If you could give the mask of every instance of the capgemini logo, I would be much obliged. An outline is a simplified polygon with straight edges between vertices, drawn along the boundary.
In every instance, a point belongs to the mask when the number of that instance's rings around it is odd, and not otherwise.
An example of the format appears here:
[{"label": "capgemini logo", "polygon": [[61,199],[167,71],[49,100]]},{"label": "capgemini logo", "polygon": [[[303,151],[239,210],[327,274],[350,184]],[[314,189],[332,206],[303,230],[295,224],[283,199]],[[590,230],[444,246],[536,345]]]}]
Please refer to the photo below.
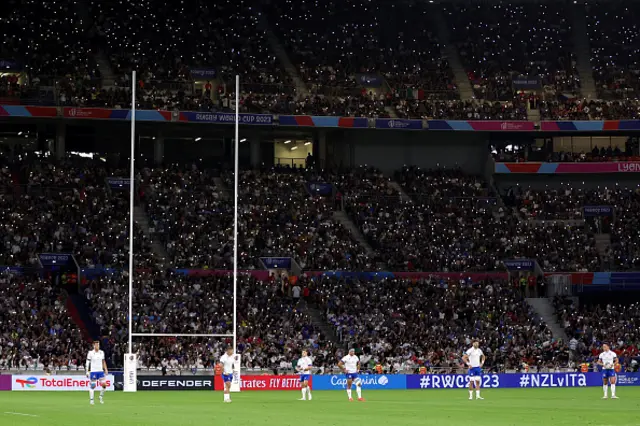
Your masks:
[{"label": "capgemini logo", "polygon": [[387,376],[383,375],[378,380],[378,384],[382,386],[386,386],[389,382],[389,380]]},{"label": "capgemini logo", "polygon": [[26,387],[27,388],[34,388],[37,383],[37,378],[35,377],[30,377],[26,379],[16,379],[16,383],[20,384],[23,389]]}]

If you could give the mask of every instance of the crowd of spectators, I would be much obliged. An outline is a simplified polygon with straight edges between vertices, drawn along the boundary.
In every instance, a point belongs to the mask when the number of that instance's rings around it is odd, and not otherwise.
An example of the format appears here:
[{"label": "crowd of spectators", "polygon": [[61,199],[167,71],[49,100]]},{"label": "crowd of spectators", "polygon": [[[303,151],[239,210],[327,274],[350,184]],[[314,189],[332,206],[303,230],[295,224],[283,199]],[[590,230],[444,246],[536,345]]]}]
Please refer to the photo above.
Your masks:
[{"label": "crowd of spectators", "polygon": [[[302,293],[294,290],[296,284],[283,277],[273,277],[267,281],[261,281],[247,274],[240,274],[238,281],[238,352],[242,354],[242,367],[252,369],[292,369],[291,364],[304,348],[314,353],[317,367],[325,366],[325,361],[332,366],[333,346],[314,326],[303,308]],[[134,332],[232,334],[233,296],[233,283],[231,275],[186,276],[164,271],[152,273],[138,273],[134,278]],[[139,368],[171,371],[176,370],[213,369],[226,347],[231,344],[231,338],[134,338],[134,349],[139,355]],[[128,290],[123,277],[111,276],[91,281],[84,292],[95,313],[95,319],[112,349],[115,363],[119,363],[127,348],[126,296]]]},{"label": "crowd of spectators", "polygon": [[[640,42],[638,20],[640,16],[640,8],[638,4],[632,3],[610,3],[602,1],[587,4],[587,27],[591,51],[591,63],[599,96],[608,99],[632,99],[637,98],[639,89],[638,78],[640,71],[638,65]],[[634,117],[638,116],[636,111]]]},{"label": "crowd of spectators", "polygon": [[[96,161],[69,158],[59,163],[33,158],[3,169],[4,193],[0,199],[0,239],[4,247],[0,254],[0,265],[32,267],[37,264],[37,252],[59,252],[74,253],[81,265],[91,268],[98,267],[123,267],[128,264],[128,192],[110,188],[107,184],[107,177],[123,175],[116,169],[110,170]],[[150,266],[154,261],[149,242],[140,227],[135,225],[135,263],[141,267]]]},{"label": "crowd of spectators", "polygon": [[[391,270],[464,272],[504,270],[502,259],[523,257],[537,259],[543,271],[635,270],[640,266],[638,207],[640,196],[636,190],[613,188],[581,189],[575,185],[542,191],[529,188],[511,195],[523,221],[501,204],[484,178],[454,170],[425,170],[407,166],[391,178],[371,166],[353,169],[307,170],[284,168],[242,171],[239,177],[239,267],[260,269],[259,256],[292,256],[303,270]],[[547,369],[567,362],[564,346],[551,340],[547,329],[530,312],[517,288],[499,280],[480,282],[434,278],[419,280],[383,279],[373,281],[319,277],[310,278],[303,274],[298,280],[275,276],[265,282],[242,274],[239,298],[240,348],[246,368],[288,369],[302,347],[312,347],[322,366],[332,367],[341,352],[327,342],[305,312],[307,302],[319,307],[343,343],[357,345],[367,363],[382,363],[391,371],[410,371],[421,365],[455,370],[459,364],[459,351],[477,336],[482,336],[494,369],[517,369],[521,361]],[[105,179],[122,173],[99,162],[71,158],[59,163],[41,159],[0,167],[0,201],[4,215],[1,231],[5,246],[0,263],[7,266],[34,266],[36,253],[46,251],[73,252],[84,266],[123,268],[127,263],[127,194],[107,185]],[[138,194],[150,217],[150,234],[159,236],[169,256],[165,264],[179,268],[232,269],[232,230],[232,174],[175,166],[140,170]],[[137,272],[134,281],[134,332],[228,334],[231,320],[231,279],[226,275],[186,276],[158,268],[147,237],[137,228],[136,266],[149,269]],[[9,323],[39,317],[32,327],[12,326],[0,336],[0,367],[76,368],[86,344],[68,315],[62,294],[40,277],[4,273],[0,277],[7,299]],[[126,276],[118,273],[90,279],[84,283],[86,296],[114,364],[118,364],[126,348]],[[210,369],[227,342],[223,339],[138,339],[134,339],[143,369]],[[343,204],[375,252],[369,254],[332,215]],[[602,221],[583,223],[582,206],[611,205],[614,215]],[[594,233],[611,233],[611,244],[603,253],[596,248]],[[313,193],[308,182],[331,183],[332,196]],[[542,226],[526,219],[546,222]]]},{"label": "crowd of spectators", "polygon": [[626,303],[581,303],[576,299],[561,297],[556,297],[553,302],[557,319],[569,338],[570,357],[577,363],[587,362],[594,366],[603,343],[609,344],[625,365],[625,371],[638,371],[638,362],[633,359],[639,355],[638,338],[638,332],[640,325],[640,305],[632,300]]},{"label": "crowd of spectators", "polygon": [[549,86],[559,93],[566,92],[574,93],[579,91],[580,83],[572,53],[570,20],[563,6],[553,3],[489,3],[472,5],[462,4],[447,5],[445,13],[450,25],[452,38],[458,48],[477,97],[492,100],[511,100],[514,96],[513,79],[523,76],[527,79],[538,79],[542,85]]},{"label": "crowd of spectators", "polygon": [[493,270],[500,267],[498,250],[494,250],[495,240],[488,238],[494,228],[498,229],[506,227],[504,221],[508,220],[495,204],[495,199],[487,198],[486,184],[479,179],[465,177],[461,172],[432,172],[407,169],[396,178],[412,199],[408,200],[398,194],[363,198],[355,194],[346,199],[345,208],[368,241],[392,270],[452,271],[473,270]]},{"label": "crowd of spectators", "polygon": [[89,80],[100,78],[100,72],[95,60],[94,32],[89,23],[83,20],[77,2],[64,0],[44,4],[34,0],[9,0],[3,4],[4,11],[2,20],[3,42],[0,48],[0,58],[17,64],[32,78],[58,77],[70,75]]},{"label": "crowd of spectators", "polygon": [[[554,223],[552,227],[565,229],[574,228],[574,232],[568,233],[562,239],[559,234],[555,239],[558,243],[579,239],[585,244],[584,255],[589,255],[592,260],[591,266],[596,268],[593,234],[609,234],[610,241],[597,256],[601,258],[605,270],[636,270],[640,265],[640,247],[637,242],[639,225],[636,213],[640,203],[640,196],[637,189],[620,186],[603,186],[596,188],[584,188],[574,184],[569,184],[562,187],[541,190],[530,188],[517,191],[516,197],[520,214],[529,219],[547,221],[570,221],[574,223]],[[600,217],[586,217],[583,211],[585,206],[611,206],[611,214]],[[580,225],[584,220],[586,225]]]},{"label": "crowd of spectators", "polygon": [[587,100],[571,99],[569,100],[543,101],[540,104],[540,115],[542,119],[549,120],[605,120],[638,119],[640,116],[640,102],[628,99],[624,100]]},{"label": "crowd of spectators", "polygon": [[[517,290],[500,280],[474,283],[467,279],[449,280],[430,278],[422,280],[383,279],[374,281],[303,276],[297,281],[277,276],[265,281],[241,274],[238,285],[238,352],[242,354],[242,367],[258,371],[289,371],[302,349],[310,350],[314,357],[314,366],[325,372],[333,371],[347,344],[358,348],[365,370],[372,364],[383,364],[387,372],[408,372],[422,366],[453,371],[460,368],[460,355],[474,338],[482,338],[490,370],[518,369],[523,361],[540,368],[549,368],[566,363],[561,346],[552,340],[548,329],[533,313]],[[0,335],[0,369],[10,368],[51,371],[83,369],[83,356],[89,345],[69,316],[63,294],[43,280],[34,276],[15,275],[5,272],[0,277],[6,308],[0,313],[6,326]],[[169,272],[137,272],[134,278],[134,332],[197,333],[229,333],[232,325],[232,280],[229,275],[185,276]],[[133,350],[139,354],[139,368],[178,374],[213,368],[231,339],[201,337],[151,338],[135,337]],[[126,275],[115,274],[91,279],[84,283],[84,293],[100,331],[110,365],[119,366],[127,347]],[[342,343],[338,347],[319,331],[307,313],[307,304],[314,304],[323,311]]]},{"label": "crowd of spectators", "polygon": [[[303,269],[368,269],[373,267],[364,250],[333,217],[334,207],[332,200],[309,192],[304,171],[294,169],[244,170],[239,177],[239,183],[238,262],[242,268],[260,268],[258,258],[262,256],[285,256],[294,258]],[[223,187],[218,186],[211,172],[195,169],[154,169],[146,172],[145,195],[146,208],[152,220],[153,233],[157,233],[166,246],[171,264],[180,267],[201,267],[230,269],[233,261],[233,208],[232,193],[224,188],[234,188],[234,175],[225,173],[221,180]]]},{"label": "crowd of spectators", "polygon": [[379,192],[378,196],[349,194],[345,198],[345,209],[379,257],[383,259],[390,270],[428,271],[490,271],[503,269],[502,259],[522,257],[538,259],[544,271],[571,271],[600,270],[600,258],[595,246],[594,234],[581,223],[553,224],[546,226],[531,226],[511,213],[510,209],[500,204],[482,177],[466,175],[459,170],[437,171],[406,168],[396,174],[396,179],[410,199],[393,192]]},{"label": "crowd of spectators", "polygon": [[188,79],[192,69],[215,69],[216,76],[223,81],[232,82],[237,72],[242,69],[243,81],[257,86],[287,83],[287,77],[271,51],[264,32],[259,26],[259,14],[249,1],[238,2],[228,1],[211,4],[200,2],[196,5],[186,5],[183,1],[175,0],[167,1],[146,0],[134,3],[124,2],[115,3],[99,1],[92,2],[91,8],[98,34],[105,45],[114,73],[124,78],[134,69],[138,71],[140,79],[146,83],[154,80],[183,81]]},{"label": "crowd of spectators", "polygon": [[276,33],[289,52],[303,80],[317,92],[348,93],[360,86],[358,75],[383,76],[391,88],[407,95],[406,90],[443,93],[456,91],[452,72],[446,60],[442,57],[440,42],[424,22],[429,20],[427,5],[418,2],[406,3],[372,3],[362,0],[346,3],[337,3],[288,0],[284,2],[268,2],[264,9]]},{"label": "crowd of spectators", "polygon": [[[460,101],[454,75],[433,27],[422,23],[435,19],[430,4],[418,2],[372,4],[363,0],[341,4],[308,1],[222,2],[187,6],[181,1],[145,0],[137,3],[96,1],[84,2],[62,1],[40,7],[32,1],[10,1],[7,5],[5,40],[0,50],[1,65],[12,73],[0,77],[0,96],[72,106],[129,108],[130,71],[138,70],[138,108],[175,110],[222,111],[233,108],[235,94],[232,88],[235,74],[242,74],[241,111],[248,112],[377,117],[495,120],[526,120],[527,108],[513,83],[516,79],[539,80],[538,95],[545,94],[541,107],[541,119],[600,120],[637,119],[638,105],[633,99],[638,88],[638,44],[635,18],[640,11],[636,5],[594,3],[585,6],[598,97],[618,101],[575,101],[581,89],[572,46],[572,18],[561,5],[550,3],[446,5],[443,13],[477,98],[492,102]],[[271,32],[281,41],[303,83],[297,86],[273,48]],[[207,76],[194,83],[195,70],[206,70]],[[47,87],[56,86],[56,100],[52,90],[39,91],[40,82]]]},{"label": "crowd of spectators", "polygon": [[444,101],[399,100],[394,106],[397,116],[402,118],[419,119],[440,119],[463,120],[527,120],[527,105],[516,100],[508,102],[472,101],[463,102],[454,100]]},{"label": "crowd of spectators", "polygon": [[79,328],[69,317],[64,299],[59,290],[50,283],[34,274],[19,275],[3,270],[0,274],[0,294],[2,295],[3,307],[0,311],[0,370],[9,369],[47,369],[53,370],[70,368],[71,370],[84,365],[87,347]]},{"label": "crowd of spectators", "polygon": [[336,332],[344,342],[362,351],[364,361],[390,365],[389,372],[412,371],[422,365],[439,371],[461,371],[461,356],[474,339],[481,339],[483,350],[487,356],[486,368],[493,371],[520,369],[522,361],[540,368],[552,368],[558,365],[566,365],[567,358],[562,346],[555,342],[546,326],[535,314],[518,291],[502,280],[475,282],[465,278],[458,280],[430,277],[426,279],[410,279],[384,278],[371,281],[352,278],[343,279],[319,277],[314,280],[318,296],[325,311],[327,321],[335,327]]}]

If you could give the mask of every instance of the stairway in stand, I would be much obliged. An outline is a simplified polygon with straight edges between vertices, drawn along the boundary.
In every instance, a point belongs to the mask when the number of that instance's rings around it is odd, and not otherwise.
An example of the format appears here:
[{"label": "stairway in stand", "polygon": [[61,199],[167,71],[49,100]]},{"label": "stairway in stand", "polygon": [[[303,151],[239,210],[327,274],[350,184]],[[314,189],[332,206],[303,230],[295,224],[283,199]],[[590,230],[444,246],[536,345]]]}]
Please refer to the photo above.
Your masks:
[{"label": "stairway in stand", "polygon": [[322,312],[319,308],[312,305],[311,304],[301,300],[299,307],[308,314],[311,319],[311,322],[315,329],[319,330],[321,334],[329,341],[330,341],[337,345],[341,342],[339,338],[335,332],[335,328],[329,324],[324,320]]},{"label": "stairway in stand", "polygon": [[554,339],[560,339],[565,342],[568,342],[568,338],[566,332],[557,320],[554,307],[553,306],[550,299],[546,298],[527,298],[526,301],[545,323],[552,333]]},{"label": "stairway in stand", "polygon": [[364,248],[368,255],[373,255],[374,251],[373,249],[366,240],[356,225],[355,225],[344,211],[334,211],[333,216],[334,220],[342,225],[346,229],[350,232],[355,241],[356,241]]},{"label": "stairway in stand", "polygon": [[156,236],[152,234],[148,216],[143,208],[137,205],[134,209],[134,221],[140,228],[144,234],[150,241],[152,250],[156,258],[159,267],[163,267],[168,260],[169,256],[164,246],[157,240]]}]

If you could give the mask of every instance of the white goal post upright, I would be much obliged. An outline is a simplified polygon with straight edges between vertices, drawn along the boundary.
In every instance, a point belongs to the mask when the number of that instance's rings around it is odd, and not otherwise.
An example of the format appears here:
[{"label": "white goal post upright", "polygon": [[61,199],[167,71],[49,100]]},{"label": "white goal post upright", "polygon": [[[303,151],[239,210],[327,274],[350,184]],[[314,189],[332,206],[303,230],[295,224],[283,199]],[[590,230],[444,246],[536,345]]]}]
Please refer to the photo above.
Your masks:
[{"label": "white goal post upright", "polygon": [[132,347],[133,282],[134,264],[134,194],[135,172],[134,168],[135,160],[135,137],[136,115],[136,88],[137,84],[136,71],[132,71],[131,88],[131,118],[130,164],[129,201],[129,271],[128,284],[129,288],[128,319],[128,348],[124,358],[124,364],[123,391],[128,392],[135,392],[137,389],[137,356],[133,354]]},{"label": "white goal post upright", "polygon": [[[240,76],[236,74],[236,84],[235,93],[236,97],[235,110],[234,157],[234,239],[233,278],[233,350],[237,355],[237,290],[238,268],[238,200],[239,196],[238,192],[239,186],[239,120],[240,94]],[[234,369],[233,378],[231,386],[231,392],[240,392],[240,356],[234,363]]]},{"label": "white goal post upright", "polygon": [[[123,391],[128,392],[137,392],[137,354],[133,353],[132,342],[133,337],[180,337],[191,338],[196,337],[226,338],[233,337],[233,351],[237,352],[237,295],[238,261],[238,210],[239,134],[240,76],[236,75],[235,135],[234,142],[234,247],[233,270],[233,334],[170,333],[155,333],[151,332],[133,333],[133,285],[134,263],[134,195],[135,171],[134,164],[135,148],[136,92],[137,83],[136,71],[133,71],[131,85],[131,148],[130,156],[129,243],[129,278],[128,282],[129,290],[128,319],[128,348],[124,358],[124,370]],[[239,357],[234,364],[234,371],[231,392],[240,392],[240,375],[241,361]]]}]

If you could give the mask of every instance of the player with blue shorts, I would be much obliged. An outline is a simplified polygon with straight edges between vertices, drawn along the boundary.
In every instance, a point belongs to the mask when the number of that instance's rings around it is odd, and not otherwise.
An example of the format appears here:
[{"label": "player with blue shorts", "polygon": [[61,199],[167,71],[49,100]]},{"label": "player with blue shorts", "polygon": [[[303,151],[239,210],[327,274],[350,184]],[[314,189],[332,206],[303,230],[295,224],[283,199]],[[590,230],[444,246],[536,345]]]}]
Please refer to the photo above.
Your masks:
[{"label": "player with blue shorts", "polygon": [[225,354],[224,353],[220,359],[220,363],[222,364],[223,368],[222,376],[224,384],[224,402],[228,403],[232,402],[230,396],[230,389],[233,379],[234,363],[239,359],[237,354],[234,355],[234,351],[232,347],[228,347]]},{"label": "player with blue shorts", "polygon": [[100,349],[100,345],[99,341],[94,341],[94,349],[88,352],[86,366],[86,374],[90,381],[90,404],[94,406],[94,393],[98,383],[101,387],[101,391],[99,396],[99,400],[102,405],[104,402],[104,393],[107,387],[106,376],[108,373],[104,352]]},{"label": "player with blue shorts", "polygon": [[301,356],[296,365],[296,369],[300,375],[300,381],[302,394],[302,398],[300,400],[305,401],[308,393],[308,401],[312,400],[311,390],[309,384],[310,377],[310,373],[312,369],[312,359],[308,356],[308,352],[305,350],[303,350]]},{"label": "player with blue shorts", "polygon": [[472,347],[466,351],[462,358],[464,362],[469,368],[469,399],[473,401],[473,391],[476,390],[476,399],[482,400],[483,399],[480,395],[480,388],[482,380],[482,368],[486,359],[484,353],[479,347],[479,341],[474,341]]},{"label": "player with blue shorts", "polygon": [[361,381],[358,376],[360,366],[359,357],[355,355],[355,350],[350,348],[348,355],[344,356],[338,364],[339,368],[345,373],[347,382],[346,385],[349,401],[353,401],[352,394],[352,386],[355,382],[358,401],[365,401],[362,397]]},{"label": "player with blue shorts", "polygon": [[603,390],[604,394],[603,399],[608,399],[608,386],[611,386],[611,399],[619,399],[616,395],[616,387],[617,377],[615,368],[618,363],[618,359],[616,353],[610,350],[610,346],[607,344],[602,344],[603,352],[599,354],[598,365],[602,366]]}]

